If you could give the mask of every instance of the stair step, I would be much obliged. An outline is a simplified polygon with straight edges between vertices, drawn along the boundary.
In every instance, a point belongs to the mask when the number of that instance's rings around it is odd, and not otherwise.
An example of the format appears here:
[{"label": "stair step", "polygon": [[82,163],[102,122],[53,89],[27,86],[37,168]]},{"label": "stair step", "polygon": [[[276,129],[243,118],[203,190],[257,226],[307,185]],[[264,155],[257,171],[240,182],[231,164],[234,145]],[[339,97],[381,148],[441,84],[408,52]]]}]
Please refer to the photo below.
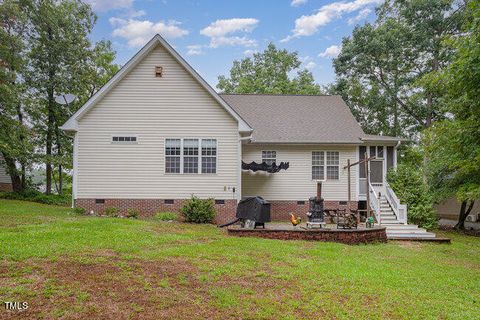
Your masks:
[{"label": "stair step", "polygon": [[424,229],[418,228],[420,229],[391,229],[387,228],[386,232],[388,233],[386,234],[411,234],[421,234],[426,233],[428,232]]},{"label": "stair step", "polygon": [[388,239],[395,238],[414,238],[418,239],[425,238],[434,238],[437,236],[433,233],[426,232],[424,233],[387,233],[387,237]]},{"label": "stair step", "polygon": [[415,225],[408,225],[402,224],[398,224],[396,225],[387,225],[387,230],[415,230],[419,229],[419,227]]}]

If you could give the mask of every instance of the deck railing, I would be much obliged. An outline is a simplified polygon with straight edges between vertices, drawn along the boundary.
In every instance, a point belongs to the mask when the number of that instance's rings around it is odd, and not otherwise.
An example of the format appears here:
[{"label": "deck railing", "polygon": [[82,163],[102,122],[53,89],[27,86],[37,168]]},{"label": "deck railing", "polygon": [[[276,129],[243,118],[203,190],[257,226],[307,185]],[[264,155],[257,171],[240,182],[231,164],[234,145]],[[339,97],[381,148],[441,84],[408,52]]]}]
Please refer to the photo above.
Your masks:
[{"label": "deck railing", "polygon": [[386,194],[385,193],[386,198],[390,205],[393,210],[393,211],[397,218],[397,220],[405,224],[407,224],[407,206],[403,204],[400,203],[400,201],[393,190],[387,182],[385,182]]},{"label": "deck railing", "polygon": [[376,219],[378,224],[381,224],[380,205],[380,201],[379,197],[376,192],[371,183],[369,183],[369,190],[370,206],[375,215]]}]

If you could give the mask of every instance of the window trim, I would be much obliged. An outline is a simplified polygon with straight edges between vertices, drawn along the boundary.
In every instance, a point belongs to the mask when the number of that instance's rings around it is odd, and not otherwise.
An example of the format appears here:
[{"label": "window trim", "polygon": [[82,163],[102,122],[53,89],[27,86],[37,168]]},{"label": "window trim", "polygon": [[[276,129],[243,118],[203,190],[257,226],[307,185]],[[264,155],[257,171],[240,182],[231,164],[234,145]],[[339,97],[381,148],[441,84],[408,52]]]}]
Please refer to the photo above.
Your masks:
[{"label": "window trim", "polygon": [[[195,137],[185,137],[181,138],[175,137],[165,137],[164,140],[164,174],[169,175],[217,175],[218,169],[218,138],[211,138],[205,137],[201,138]],[[184,140],[198,140],[198,173],[184,173]],[[171,139],[180,140],[180,173],[166,172],[166,141]],[[215,169],[215,173],[203,173],[202,170],[202,140],[215,140],[216,144],[216,152],[215,156],[207,156],[210,157],[214,157],[216,166]]]},{"label": "window trim", "polygon": [[[110,143],[113,144],[138,144],[138,135],[134,134],[112,134],[110,137]],[[131,138],[135,138],[136,141],[113,141],[114,137],[123,137],[123,138],[127,137]]]},{"label": "window trim", "polygon": [[[264,161],[264,159],[271,160],[273,159],[274,160],[273,162],[277,164],[277,151],[275,150],[261,150],[261,161],[262,163],[265,162],[268,164],[268,162]],[[275,158],[264,158],[263,156],[264,152],[274,152],[275,154]]]},{"label": "window trim", "polygon": [[[340,151],[336,150],[312,150],[311,153],[311,164],[310,168],[311,168],[310,172],[312,181],[340,181],[340,173],[341,175],[340,166]],[[334,152],[338,153],[338,166],[337,164],[338,170],[338,179],[328,179],[327,176],[327,168],[328,166],[333,167],[336,165],[327,165],[327,152]],[[313,176],[313,166],[314,168],[313,161],[313,153],[315,152],[322,152],[324,156],[323,157],[323,165],[316,165],[314,166],[319,167],[323,166],[323,179],[314,179]]]}]

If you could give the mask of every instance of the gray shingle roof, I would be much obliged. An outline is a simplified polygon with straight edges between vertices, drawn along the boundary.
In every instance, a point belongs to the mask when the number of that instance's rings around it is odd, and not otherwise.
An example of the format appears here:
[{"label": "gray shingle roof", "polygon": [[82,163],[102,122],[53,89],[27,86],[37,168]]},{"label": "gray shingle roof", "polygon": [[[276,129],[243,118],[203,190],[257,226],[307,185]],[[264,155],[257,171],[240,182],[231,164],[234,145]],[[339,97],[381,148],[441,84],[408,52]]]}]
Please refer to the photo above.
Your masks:
[{"label": "gray shingle roof", "polygon": [[361,138],[367,137],[340,96],[300,95],[260,95],[238,94],[221,94],[222,98],[253,128],[252,142],[257,143],[349,143],[362,144]]}]

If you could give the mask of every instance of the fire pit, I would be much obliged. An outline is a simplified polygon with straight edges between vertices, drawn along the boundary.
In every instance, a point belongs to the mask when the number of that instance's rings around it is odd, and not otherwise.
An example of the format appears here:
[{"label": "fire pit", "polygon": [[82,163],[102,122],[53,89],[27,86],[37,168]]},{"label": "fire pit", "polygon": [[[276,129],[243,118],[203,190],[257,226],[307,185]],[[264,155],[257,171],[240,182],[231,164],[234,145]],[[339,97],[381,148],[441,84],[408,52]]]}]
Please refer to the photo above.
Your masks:
[{"label": "fire pit", "polygon": [[317,193],[316,197],[309,198],[309,211],[307,214],[308,220],[307,224],[307,228],[321,228],[326,225],[324,217],[324,200],[321,196],[322,187],[322,183],[318,181],[317,186]]}]

